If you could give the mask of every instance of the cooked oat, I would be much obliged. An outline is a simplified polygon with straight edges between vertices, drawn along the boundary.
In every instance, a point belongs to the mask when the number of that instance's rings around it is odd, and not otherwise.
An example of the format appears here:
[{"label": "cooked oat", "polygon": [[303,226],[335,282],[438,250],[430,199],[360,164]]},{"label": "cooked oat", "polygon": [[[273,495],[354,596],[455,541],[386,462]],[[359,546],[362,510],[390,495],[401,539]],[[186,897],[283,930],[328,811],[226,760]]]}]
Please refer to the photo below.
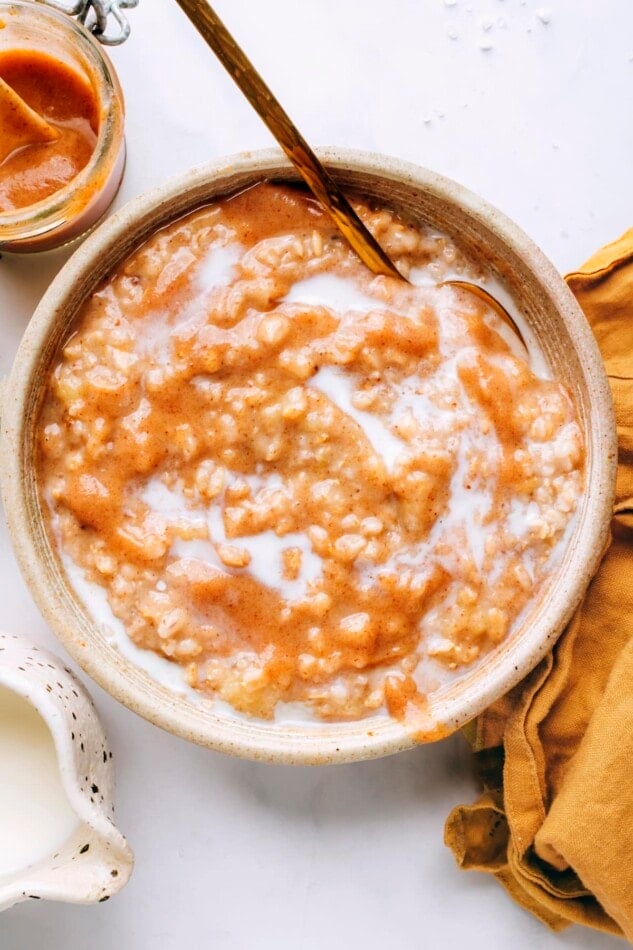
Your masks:
[{"label": "cooked oat", "polygon": [[366,271],[313,202],[297,189],[265,184],[194,213],[159,232],[123,263],[84,304],[74,333],[56,362],[39,425],[39,476],[53,537],[90,580],[104,587],[113,611],[136,644],[182,665],[192,686],[252,716],[272,718],[279,702],[301,702],[323,720],[354,719],[384,707],[397,711],[422,667],[460,671],[502,642],[551,573],[552,556],[570,521],[583,485],[583,445],[572,402],[561,384],[537,376],[503,335],[498,320],[479,299],[436,283],[453,273],[482,277],[446,237],[408,226],[390,211],[356,203],[362,216],[401,269],[417,281],[414,287]]}]

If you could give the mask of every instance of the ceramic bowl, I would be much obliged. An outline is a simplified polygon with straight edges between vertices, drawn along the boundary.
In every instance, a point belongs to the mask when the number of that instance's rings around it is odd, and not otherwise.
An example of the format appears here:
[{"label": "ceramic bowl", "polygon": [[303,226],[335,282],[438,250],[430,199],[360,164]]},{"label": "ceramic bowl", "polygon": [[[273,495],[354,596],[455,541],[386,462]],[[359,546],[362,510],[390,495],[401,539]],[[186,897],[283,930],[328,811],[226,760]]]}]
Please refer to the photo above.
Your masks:
[{"label": "ceramic bowl", "polygon": [[[202,204],[265,179],[296,180],[297,175],[278,150],[267,150],[227,158],[191,171],[128,204],[98,228],[68,262],[45,295],[26,332],[6,388],[3,422],[3,491],[11,536],[24,576],[44,616],[74,658],[98,683],[130,708],[164,728],[187,739],[224,752],[262,760],[300,764],[341,762],[381,756],[411,747],[414,741],[401,724],[384,716],[351,723],[305,726],[240,719],[170,690],[116,651],[105,631],[90,616],[71,589],[45,531],[32,464],[34,424],[52,361],[69,332],[82,301],[122,258],[157,229]],[[382,156],[332,148],[319,153],[337,180],[346,188],[359,191],[403,213],[410,220],[427,223],[457,238],[464,249],[505,282],[539,343],[553,374],[569,388],[580,418],[587,449],[587,485],[579,504],[575,528],[546,593],[534,606],[525,622],[484,663],[429,698],[430,725],[427,740],[451,733],[516,684],[552,646],[579,603],[598,565],[608,534],[615,476],[616,442],[612,400],[600,356],[588,324],[563,280],[537,247],[516,226],[490,205],[451,181],[416,166]]]},{"label": "ceramic bowl", "polygon": [[[50,730],[55,748],[62,785],[72,810],[77,818],[77,828],[60,848],[31,867],[0,880],[0,911],[24,900],[50,900],[74,903],[100,903],[117,893],[128,881],[133,868],[133,855],[125,839],[113,822],[114,775],[112,754],[92,701],[83,687],[61,660],[42,648],[14,635],[0,633],[0,685],[27,700],[38,712]],[[41,781],[46,782],[47,776],[42,774]]]}]

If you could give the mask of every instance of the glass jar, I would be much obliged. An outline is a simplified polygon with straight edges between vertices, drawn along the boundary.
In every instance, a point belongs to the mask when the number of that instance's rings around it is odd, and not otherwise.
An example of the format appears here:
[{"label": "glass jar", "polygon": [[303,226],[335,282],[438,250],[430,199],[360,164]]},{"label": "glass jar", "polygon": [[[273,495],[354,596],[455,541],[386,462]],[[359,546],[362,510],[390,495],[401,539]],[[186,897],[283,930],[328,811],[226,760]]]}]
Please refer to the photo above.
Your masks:
[{"label": "glass jar", "polygon": [[98,106],[99,124],[95,148],[86,166],[66,185],[42,200],[19,209],[0,213],[0,251],[29,252],[49,249],[69,242],[92,227],[104,214],[116,195],[121,181],[125,164],[124,103],[120,85],[111,63],[98,43],[81,25],[62,13],[31,0],[17,0],[10,3],[0,2],[0,50],[35,50],[60,60],[80,74],[91,86]]}]

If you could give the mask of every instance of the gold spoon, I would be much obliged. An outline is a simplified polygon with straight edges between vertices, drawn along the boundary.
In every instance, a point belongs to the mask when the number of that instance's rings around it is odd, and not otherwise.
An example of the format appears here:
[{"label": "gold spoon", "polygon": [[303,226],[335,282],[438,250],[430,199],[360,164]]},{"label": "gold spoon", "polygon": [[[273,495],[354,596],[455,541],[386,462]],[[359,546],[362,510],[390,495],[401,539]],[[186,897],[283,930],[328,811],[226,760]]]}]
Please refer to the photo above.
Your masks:
[{"label": "gold spoon", "polygon": [[15,150],[30,145],[44,144],[56,140],[59,136],[59,132],[48,123],[23,100],[4,80],[0,77],[0,128],[2,132],[0,143],[0,164]]},{"label": "gold spoon", "polygon": [[318,159],[309,145],[215,12],[205,0],[176,0],[272,133],[288,157],[364,263],[374,272],[402,279],[396,267],[364,225],[342,192]]},{"label": "gold spoon", "polygon": [[[206,0],[175,0],[215,54],[278,142],[287,156],[363,262],[373,273],[386,275],[402,280],[406,280],[360,219],[346,198],[226,27]],[[443,283],[471,292],[487,303],[514,331],[525,345],[523,338],[515,322],[503,306],[487,291],[475,284],[465,281],[450,280]]]},{"label": "gold spoon", "polygon": [[529,350],[519,327],[507,309],[489,292],[484,288],[477,284],[467,281],[456,279],[440,282],[440,286],[451,286],[459,289],[464,290],[481,299],[511,328],[518,337],[529,356]]}]

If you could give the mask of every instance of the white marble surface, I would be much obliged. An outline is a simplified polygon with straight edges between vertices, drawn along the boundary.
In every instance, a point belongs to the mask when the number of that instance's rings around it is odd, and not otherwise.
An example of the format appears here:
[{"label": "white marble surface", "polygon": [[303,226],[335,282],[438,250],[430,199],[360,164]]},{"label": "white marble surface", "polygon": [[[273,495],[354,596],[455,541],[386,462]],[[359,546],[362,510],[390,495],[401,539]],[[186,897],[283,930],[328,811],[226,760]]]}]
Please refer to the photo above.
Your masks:
[{"label": "white marble surface", "polygon": [[[623,944],[577,928],[555,937],[517,906],[486,876],[459,872],[442,843],[443,818],[453,804],[474,796],[464,744],[459,738],[382,761],[334,768],[290,769],[234,761],[185,744],[145,723],[91,686],[118,759],[118,818],[136,850],[137,866],[131,885],[107,905],[86,908],[30,903],[4,914],[0,920],[0,947],[5,950],[182,950],[191,946],[223,950],[271,950],[455,948],[605,948]],[[363,147],[410,159],[456,178],[494,202],[528,231],[561,269],[571,268],[633,223],[630,163],[633,147],[633,4],[628,0],[282,0],[217,0],[216,5],[312,143]],[[111,53],[127,92],[129,163],[119,202],[206,158],[270,143],[268,134],[195,35],[172,0],[140,0],[128,45]],[[0,260],[0,374],[7,371],[31,311],[66,254],[54,253],[37,258]],[[63,654],[37,613],[19,577],[4,530],[0,526],[0,627],[32,636]]]}]

